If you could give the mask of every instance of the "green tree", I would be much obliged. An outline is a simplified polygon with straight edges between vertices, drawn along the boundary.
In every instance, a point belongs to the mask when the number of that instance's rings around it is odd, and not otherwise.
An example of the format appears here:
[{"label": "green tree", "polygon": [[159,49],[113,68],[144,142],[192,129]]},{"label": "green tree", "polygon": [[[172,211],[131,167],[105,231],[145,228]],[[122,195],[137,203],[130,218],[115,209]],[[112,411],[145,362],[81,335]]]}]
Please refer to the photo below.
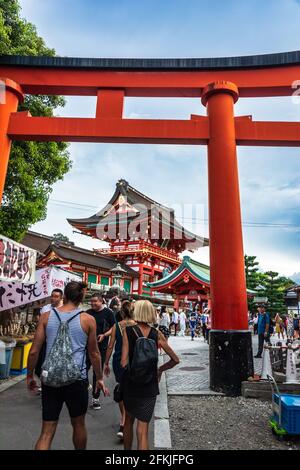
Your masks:
[{"label": "green tree", "polygon": [[57,233],[53,235],[53,239],[59,241],[65,242],[69,242],[70,241],[69,238],[61,233]]},{"label": "green tree", "polygon": [[256,260],[256,256],[251,256],[245,255],[244,259],[245,263],[245,267],[246,283],[248,289],[255,290],[259,283],[259,278],[258,274],[259,270],[259,264]]},{"label": "green tree", "polygon": [[[30,226],[35,223],[46,218],[47,203],[54,183],[62,179],[71,167],[70,157],[67,150],[68,144],[51,142],[14,142],[12,146],[2,205],[0,211],[0,233],[16,240],[20,241]],[[20,17],[20,6],[18,0],[0,0],[0,54],[15,55],[34,55],[55,56],[54,49],[47,48],[44,41],[38,34],[34,25]],[[54,109],[65,104],[64,98],[59,96],[40,96],[26,95],[23,104],[19,106],[19,111],[29,110],[32,116],[46,116],[50,117],[54,115]]]},{"label": "green tree", "polygon": [[292,282],[286,278],[281,276],[276,272],[272,271],[266,271],[265,274],[265,278],[264,285],[266,289],[266,295],[268,298],[268,310],[273,318],[277,312],[282,314],[286,313],[286,308],[284,296],[285,296],[285,291],[290,285],[289,281]]},{"label": "green tree", "polygon": [[[245,255],[244,259],[245,263],[245,267],[246,285],[247,289],[254,290],[254,291],[261,285],[262,279],[262,274],[259,270],[259,264],[256,260],[257,256],[251,256]],[[252,297],[248,297],[248,310],[252,312],[256,311],[256,305]]]}]

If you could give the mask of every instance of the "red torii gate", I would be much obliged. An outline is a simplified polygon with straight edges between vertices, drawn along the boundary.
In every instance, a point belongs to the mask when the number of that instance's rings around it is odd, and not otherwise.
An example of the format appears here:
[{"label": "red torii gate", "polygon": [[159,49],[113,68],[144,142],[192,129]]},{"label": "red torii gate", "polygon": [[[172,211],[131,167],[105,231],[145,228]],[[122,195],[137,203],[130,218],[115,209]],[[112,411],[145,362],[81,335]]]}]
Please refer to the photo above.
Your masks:
[{"label": "red torii gate", "polygon": [[[254,122],[250,116],[234,117],[234,103],[241,97],[289,96],[296,90],[291,85],[300,79],[300,51],[286,53],[244,57],[197,59],[90,59],[55,57],[0,56],[0,72],[4,91],[0,108],[0,200],[3,192],[11,144],[12,140],[137,143],[194,144],[208,146],[208,172],[211,295],[213,317],[210,344],[210,384],[212,389],[231,395],[239,394],[242,380],[253,374],[251,336],[248,330],[247,308],[237,162],[236,145],[283,146],[300,146],[300,122]],[[192,115],[190,120],[123,119],[122,115],[124,97],[199,97],[207,110],[207,117]],[[17,112],[18,103],[22,101],[24,94],[97,96],[96,118],[32,117],[26,112]]]}]

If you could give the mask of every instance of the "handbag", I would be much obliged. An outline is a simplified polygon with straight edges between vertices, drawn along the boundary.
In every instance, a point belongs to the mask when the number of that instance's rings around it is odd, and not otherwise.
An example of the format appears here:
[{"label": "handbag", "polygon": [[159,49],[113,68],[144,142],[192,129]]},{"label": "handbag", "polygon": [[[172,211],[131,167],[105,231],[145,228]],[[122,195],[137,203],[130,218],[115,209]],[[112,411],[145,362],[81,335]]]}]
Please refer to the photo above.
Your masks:
[{"label": "handbag", "polygon": [[113,394],[113,398],[115,402],[120,403],[122,400],[123,402],[123,392],[121,384],[116,384]]}]

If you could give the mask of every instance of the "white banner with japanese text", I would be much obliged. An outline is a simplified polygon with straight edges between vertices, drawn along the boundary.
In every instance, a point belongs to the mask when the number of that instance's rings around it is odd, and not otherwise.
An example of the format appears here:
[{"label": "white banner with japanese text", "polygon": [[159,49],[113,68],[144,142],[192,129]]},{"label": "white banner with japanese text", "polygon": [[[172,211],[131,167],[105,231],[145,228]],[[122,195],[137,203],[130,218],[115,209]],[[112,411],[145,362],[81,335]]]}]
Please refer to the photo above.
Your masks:
[{"label": "white banner with japanese text", "polygon": [[35,282],[35,274],[36,258],[37,252],[33,249],[20,244],[4,236],[0,235],[0,280],[22,282]]},{"label": "white banner with japanese text", "polygon": [[53,289],[58,288],[63,290],[66,284],[71,281],[81,281],[82,279],[79,275],[53,266],[45,268],[36,271],[36,280],[34,283],[8,282],[0,281],[0,312],[6,310],[28,304],[49,297]]}]

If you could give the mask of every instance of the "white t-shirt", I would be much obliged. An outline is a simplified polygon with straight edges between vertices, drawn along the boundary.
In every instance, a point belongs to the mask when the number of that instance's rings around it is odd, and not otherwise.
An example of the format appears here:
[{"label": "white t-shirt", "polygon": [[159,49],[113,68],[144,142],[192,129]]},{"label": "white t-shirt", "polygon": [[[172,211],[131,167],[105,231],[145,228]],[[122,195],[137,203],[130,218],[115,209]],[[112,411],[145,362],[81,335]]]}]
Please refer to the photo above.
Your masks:
[{"label": "white t-shirt", "polygon": [[[44,306],[40,309],[40,314],[43,314],[47,312],[51,311],[52,307],[51,303],[48,304]],[[62,302],[61,304],[60,304],[55,308],[60,308],[63,304]]]},{"label": "white t-shirt", "polygon": [[180,320],[180,323],[185,323],[186,319],[186,314],[183,312],[181,312],[179,316]]},{"label": "white t-shirt", "polygon": [[170,323],[170,318],[168,313],[166,312],[165,311],[162,315],[162,319],[161,317],[160,320],[159,325],[168,328]]},{"label": "white t-shirt", "polygon": [[174,323],[178,323],[178,319],[179,315],[175,310],[172,315],[172,322]]},{"label": "white t-shirt", "polygon": [[48,304],[44,306],[40,309],[40,314],[43,314],[50,311],[52,308],[51,302],[50,304]]}]

